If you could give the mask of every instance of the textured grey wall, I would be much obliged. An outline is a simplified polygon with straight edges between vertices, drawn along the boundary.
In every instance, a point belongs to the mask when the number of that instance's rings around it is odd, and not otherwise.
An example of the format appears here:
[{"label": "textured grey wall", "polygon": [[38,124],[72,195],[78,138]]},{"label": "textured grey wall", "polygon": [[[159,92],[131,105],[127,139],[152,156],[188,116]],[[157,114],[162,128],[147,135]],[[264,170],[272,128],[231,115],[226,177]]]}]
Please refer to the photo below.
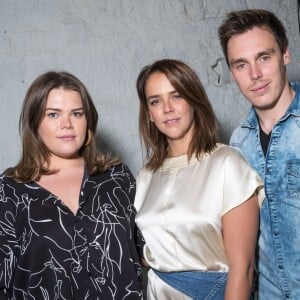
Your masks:
[{"label": "textured grey wall", "polygon": [[100,117],[98,138],[103,149],[119,154],[135,174],[142,165],[143,156],[138,133],[138,101],[135,89],[135,80],[142,66],[162,58],[175,58],[185,61],[197,71],[207,91],[222,126],[223,141],[227,142],[231,132],[245,116],[249,106],[239,94],[235,85],[231,82],[217,38],[217,29],[226,13],[232,10],[251,8],[264,8],[272,10],[282,19],[287,28],[292,56],[292,63],[288,69],[291,79],[300,79],[300,39],[297,15],[297,0],[213,0],[50,0],[0,0],[0,97],[1,101],[0,120],[1,135],[0,154],[0,170],[17,163],[20,153],[20,144],[18,130],[18,120],[22,101],[29,84],[41,73],[51,69],[66,70],[75,74],[86,84],[96,104]]}]

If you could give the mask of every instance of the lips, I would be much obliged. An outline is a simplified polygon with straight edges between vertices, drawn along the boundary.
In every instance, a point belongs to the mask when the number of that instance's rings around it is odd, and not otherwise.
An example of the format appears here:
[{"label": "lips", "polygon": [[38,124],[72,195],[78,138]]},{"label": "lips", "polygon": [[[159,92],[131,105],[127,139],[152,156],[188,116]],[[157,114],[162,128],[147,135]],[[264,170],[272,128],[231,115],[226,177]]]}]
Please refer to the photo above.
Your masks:
[{"label": "lips", "polygon": [[263,83],[265,84],[261,84],[257,86],[251,87],[251,89],[249,89],[253,92],[258,93],[264,93],[266,91],[269,84],[270,83]]},{"label": "lips", "polygon": [[75,136],[73,135],[62,135],[64,136],[59,136],[58,138],[64,141],[71,141],[75,139]]},{"label": "lips", "polygon": [[173,119],[169,119],[163,122],[167,125],[172,125],[178,122],[179,118],[171,118]]}]

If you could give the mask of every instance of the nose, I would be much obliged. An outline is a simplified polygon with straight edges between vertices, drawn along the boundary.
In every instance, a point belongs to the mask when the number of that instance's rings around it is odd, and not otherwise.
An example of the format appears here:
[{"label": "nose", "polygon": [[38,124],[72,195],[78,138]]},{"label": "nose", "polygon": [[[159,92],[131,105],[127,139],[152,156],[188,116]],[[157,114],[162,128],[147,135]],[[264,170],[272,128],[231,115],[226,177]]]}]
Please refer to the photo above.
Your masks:
[{"label": "nose", "polygon": [[256,80],[261,78],[262,77],[262,73],[261,70],[257,64],[254,64],[250,66],[250,76],[251,80]]},{"label": "nose", "polygon": [[72,122],[71,117],[69,116],[63,116],[61,120],[61,126],[62,130],[64,128],[70,129],[74,128]]},{"label": "nose", "polygon": [[174,109],[170,100],[171,99],[166,99],[164,102],[164,114],[167,114],[174,111]]}]

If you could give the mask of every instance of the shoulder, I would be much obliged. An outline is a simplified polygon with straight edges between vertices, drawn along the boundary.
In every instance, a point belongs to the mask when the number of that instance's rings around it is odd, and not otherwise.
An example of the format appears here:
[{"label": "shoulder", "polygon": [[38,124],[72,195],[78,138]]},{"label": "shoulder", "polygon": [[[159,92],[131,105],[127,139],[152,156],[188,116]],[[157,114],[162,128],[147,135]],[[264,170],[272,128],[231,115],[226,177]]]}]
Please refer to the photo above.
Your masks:
[{"label": "shoulder", "polygon": [[8,210],[9,211],[15,210],[18,206],[22,204],[23,195],[28,195],[28,189],[24,183],[19,183],[8,177],[1,174],[0,179],[0,203],[1,207],[0,209],[1,213],[0,214],[6,214]]},{"label": "shoulder", "polygon": [[225,159],[229,159],[235,161],[245,160],[241,154],[233,147],[228,145],[222,144],[218,144],[216,149],[212,152],[211,157],[214,158]]},{"label": "shoulder", "polygon": [[252,169],[248,162],[245,158],[240,152],[239,150],[234,147],[222,144],[218,144],[218,147],[211,153],[210,158],[210,162],[212,167],[217,168],[221,173],[221,169],[222,170],[227,173],[228,172],[233,174],[234,173],[238,174],[244,170],[250,170]]},{"label": "shoulder", "polygon": [[290,109],[295,110],[293,111],[298,112],[295,114],[299,116],[300,104],[300,82],[296,81],[291,81],[290,84],[291,88],[294,90],[295,94],[294,100],[292,105],[291,105]]},{"label": "shoulder", "polygon": [[249,134],[250,133],[248,129],[242,126],[242,122],[237,128],[235,128],[230,138],[230,140],[229,144],[234,146],[240,144],[242,144],[245,139],[246,139]]},{"label": "shoulder", "polygon": [[127,174],[132,175],[132,173],[127,165],[123,163],[121,163],[114,165],[110,166],[107,170],[100,172],[96,172],[90,176],[94,178],[106,176],[110,177],[113,176],[118,176],[129,175]]},{"label": "shoulder", "polygon": [[256,177],[258,177],[257,173],[242,154],[232,146],[223,145],[219,147],[218,147],[215,152],[215,156],[212,156],[212,162],[217,166],[219,170],[223,169],[225,173],[230,173],[233,177],[234,173],[237,179],[243,175],[243,174],[247,176],[251,174]]},{"label": "shoulder", "polygon": [[111,172],[112,176],[117,176],[126,179],[130,181],[135,181],[135,179],[131,171],[127,165],[122,163],[118,164],[111,168]]},{"label": "shoulder", "polygon": [[298,97],[300,93],[300,81],[292,81],[291,80],[290,85],[292,88],[293,89],[294,89]]},{"label": "shoulder", "polygon": [[259,198],[259,203],[261,204],[264,198],[263,183],[257,172],[253,169],[247,161],[237,150],[230,146],[224,145],[217,149],[215,159],[211,162],[216,162],[214,170],[217,170],[217,175],[221,174],[224,176],[215,176],[223,183],[223,214],[242,203],[251,197],[254,192],[257,191]]},{"label": "shoulder", "polygon": [[142,167],[138,173],[137,178],[136,176],[137,183],[139,183],[147,181],[151,178],[154,172],[148,168],[147,169],[144,165],[144,167]]},{"label": "shoulder", "polygon": [[120,184],[122,183],[126,185],[132,186],[135,185],[135,179],[131,171],[127,165],[122,163],[118,164],[110,167],[110,168],[103,172],[98,172],[94,174],[89,176],[91,180],[95,181],[97,183],[109,182],[112,183],[112,182]]},{"label": "shoulder", "polygon": [[240,123],[238,127],[236,127],[231,136],[230,141],[230,145],[238,146],[242,144],[247,140],[248,140],[249,136],[256,136],[257,131],[259,128],[256,112],[253,106],[252,106],[249,111],[247,116],[245,120]]},{"label": "shoulder", "polygon": [[0,177],[0,182],[1,190],[6,189],[11,189],[11,188],[19,190],[24,190],[26,184],[25,183],[21,183],[17,182],[13,179],[9,177],[4,174],[3,173]]}]

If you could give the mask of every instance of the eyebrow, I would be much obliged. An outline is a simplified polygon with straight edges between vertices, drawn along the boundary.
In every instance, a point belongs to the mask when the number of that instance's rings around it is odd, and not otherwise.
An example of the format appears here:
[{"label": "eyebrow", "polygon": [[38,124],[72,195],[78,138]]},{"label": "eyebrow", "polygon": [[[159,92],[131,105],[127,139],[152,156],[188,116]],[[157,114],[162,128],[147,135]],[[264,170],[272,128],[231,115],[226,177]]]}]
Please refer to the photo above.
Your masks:
[{"label": "eyebrow", "polygon": [[[152,99],[159,98],[160,97],[159,93],[158,95],[152,95],[148,97],[147,96],[147,101],[150,101]],[[171,95],[172,95],[179,92],[175,91],[177,90],[172,90],[174,91],[171,91],[166,94]]]},{"label": "eyebrow", "polygon": [[[53,108],[49,107],[44,110],[46,111],[50,110],[55,111],[62,111],[62,109],[57,108]],[[78,108],[76,108],[71,110],[73,113],[73,111],[84,110],[84,108],[82,107]]]},{"label": "eyebrow", "polygon": [[[270,54],[274,54],[275,53],[275,49],[273,48],[266,48],[268,49],[258,52],[255,56],[255,60],[256,60],[260,57],[264,55]],[[247,62],[248,60],[245,58],[240,58],[238,59],[232,59],[230,62],[230,66],[232,66],[239,63]]]},{"label": "eyebrow", "polygon": [[152,95],[148,97],[147,96],[147,101],[151,101],[149,100],[157,98],[160,96],[158,95]]}]

